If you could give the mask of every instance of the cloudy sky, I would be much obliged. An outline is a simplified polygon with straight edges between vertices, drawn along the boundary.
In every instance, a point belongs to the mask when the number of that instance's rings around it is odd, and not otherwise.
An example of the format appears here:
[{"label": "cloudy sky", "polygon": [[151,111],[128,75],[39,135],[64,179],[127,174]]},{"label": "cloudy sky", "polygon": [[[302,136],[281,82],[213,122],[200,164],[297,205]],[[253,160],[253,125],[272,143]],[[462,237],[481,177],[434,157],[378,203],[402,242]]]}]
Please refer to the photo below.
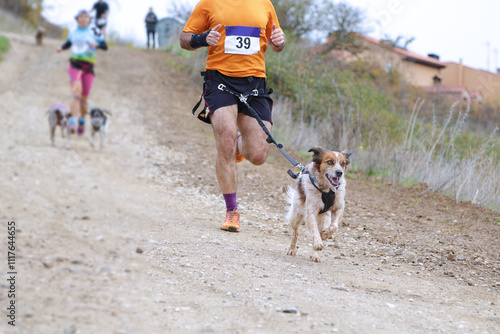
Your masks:
[{"label": "cloudy sky", "polygon": [[[415,41],[408,48],[420,54],[436,53],[445,61],[458,61],[461,57],[465,64],[476,68],[487,69],[493,71],[500,66],[500,34],[500,0],[478,0],[474,2],[469,0],[347,0],[346,2],[363,10],[368,18],[369,36],[379,38],[389,35],[393,38],[400,36],[407,38],[415,36]],[[145,43],[145,30],[143,21],[149,7],[152,6],[159,18],[168,16],[171,3],[176,0],[107,0],[111,8],[109,23],[109,29],[115,31],[122,37],[135,40],[139,43]],[[95,0],[44,0],[47,7],[45,14],[51,21],[74,28],[75,24],[73,17],[80,7],[90,9]],[[198,0],[177,0],[194,6]]]}]

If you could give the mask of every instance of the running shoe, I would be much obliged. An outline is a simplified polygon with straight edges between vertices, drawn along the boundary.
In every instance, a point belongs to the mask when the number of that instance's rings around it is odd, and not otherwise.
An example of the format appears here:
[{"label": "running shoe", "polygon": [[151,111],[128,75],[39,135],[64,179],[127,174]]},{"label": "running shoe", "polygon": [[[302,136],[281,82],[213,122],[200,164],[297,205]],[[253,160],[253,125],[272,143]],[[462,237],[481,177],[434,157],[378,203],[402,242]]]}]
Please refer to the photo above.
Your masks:
[{"label": "running shoe", "polygon": [[85,124],[79,124],[77,130],[78,137],[79,136],[83,136],[83,135],[85,131]]},{"label": "running shoe", "polygon": [[80,118],[79,121],[79,123],[77,131],[78,136],[83,136],[83,135],[85,131],[85,120],[84,118]]},{"label": "running shoe", "polygon": [[231,232],[239,232],[239,229],[240,217],[238,209],[234,209],[236,210],[229,211],[226,213],[226,217],[224,222],[221,227],[222,230],[225,230]]}]

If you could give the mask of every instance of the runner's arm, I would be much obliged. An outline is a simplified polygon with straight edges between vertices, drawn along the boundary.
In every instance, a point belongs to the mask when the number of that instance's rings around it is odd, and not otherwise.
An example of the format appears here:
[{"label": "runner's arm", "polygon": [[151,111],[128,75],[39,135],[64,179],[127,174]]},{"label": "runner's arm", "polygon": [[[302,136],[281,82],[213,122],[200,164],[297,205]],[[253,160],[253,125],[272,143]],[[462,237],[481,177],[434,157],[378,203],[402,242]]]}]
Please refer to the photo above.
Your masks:
[{"label": "runner's arm", "polygon": [[191,51],[195,50],[195,49],[191,47],[190,43],[193,33],[191,32],[186,32],[182,31],[180,37],[180,44],[181,48],[187,50]]},{"label": "runner's arm", "polygon": [[107,41],[102,40],[104,41],[100,41],[97,46],[96,48],[98,49],[102,49],[102,50],[106,51],[108,50],[108,46],[106,42]]},{"label": "runner's arm", "polygon": [[195,34],[192,32],[188,32],[182,31],[180,37],[180,45],[183,49],[191,51],[203,46],[213,46],[217,44],[221,36],[221,34],[217,31],[221,26],[220,24],[215,27],[201,34]]},{"label": "runner's arm", "polygon": [[58,51],[56,52],[61,52],[62,50],[66,50],[70,48],[72,45],[72,43],[68,40],[56,50]]},{"label": "runner's arm", "polygon": [[103,18],[107,18],[107,17],[109,13],[109,6],[105,6],[107,7],[104,13],[103,13],[101,17]]},{"label": "runner's arm", "polygon": [[269,40],[271,47],[275,52],[279,52],[283,51],[286,45],[286,37],[284,33],[280,28],[276,29],[276,25],[274,23],[272,27],[272,32]]}]

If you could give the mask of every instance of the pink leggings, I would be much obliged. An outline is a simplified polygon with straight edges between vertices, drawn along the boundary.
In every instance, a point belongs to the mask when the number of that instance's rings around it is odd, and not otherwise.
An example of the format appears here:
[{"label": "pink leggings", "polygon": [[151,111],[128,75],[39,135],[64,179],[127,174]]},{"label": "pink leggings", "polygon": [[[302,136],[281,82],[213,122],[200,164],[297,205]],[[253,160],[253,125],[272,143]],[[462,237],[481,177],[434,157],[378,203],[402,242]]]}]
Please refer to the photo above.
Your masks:
[{"label": "pink leggings", "polygon": [[89,96],[92,85],[93,84],[94,76],[92,73],[86,73],[81,70],[75,68],[71,66],[68,69],[68,73],[70,77],[70,83],[72,87],[74,83],[74,82],[78,80],[81,81],[82,87],[82,96],[87,97]]}]

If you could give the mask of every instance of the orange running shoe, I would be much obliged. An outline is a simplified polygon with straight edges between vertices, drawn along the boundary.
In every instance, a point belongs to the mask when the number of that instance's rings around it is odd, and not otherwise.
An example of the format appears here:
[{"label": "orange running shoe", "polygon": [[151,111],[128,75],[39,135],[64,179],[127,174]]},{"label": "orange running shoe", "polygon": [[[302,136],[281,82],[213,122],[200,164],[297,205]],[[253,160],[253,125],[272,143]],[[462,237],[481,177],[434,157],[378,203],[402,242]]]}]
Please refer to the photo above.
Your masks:
[{"label": "orange running shoe", "polygon": [[236,162],[239,163],[243,161],[244,159],[243,155],[240,155],[242,154],[238,151],[240,150],[237,150],[236,155]]},{"label": "orange running shoe", "polygon": [[222,230],[225,230],[231,232],[239,232],[239,229],[240,217],[238,209],[235,209],[235,210],[227,212],[225,220],[221,227]]}]

